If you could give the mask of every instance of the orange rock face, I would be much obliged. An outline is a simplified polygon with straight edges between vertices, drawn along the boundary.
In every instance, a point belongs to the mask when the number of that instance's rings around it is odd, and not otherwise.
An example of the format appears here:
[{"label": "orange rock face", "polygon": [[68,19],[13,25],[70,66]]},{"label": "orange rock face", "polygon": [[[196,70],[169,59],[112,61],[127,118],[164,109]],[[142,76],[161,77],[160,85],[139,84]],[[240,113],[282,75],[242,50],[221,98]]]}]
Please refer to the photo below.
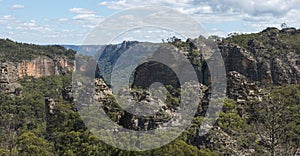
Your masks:
[{"label": "orange rock face", "polygon": [[73,71],[75,67],[74,66],[74,62],[71,62],[67,60],[64,58],[58,58],[58,61],[61,67],[64,68],[68,69],[69,71]]},{"label": "orange rock face", "polygon": [[44,76],[57,75],[58,75],[64,71],[62,70],[72,71],[74,68],[74,64],[69,61],[63,58],[59,58],[56,60],[46,57],[39,57],[33,60],[25,60],[20,63],[19,62],[17,66],[18,72],[18,76],[21,77],[27,76],[31,76],[36,78]]}]

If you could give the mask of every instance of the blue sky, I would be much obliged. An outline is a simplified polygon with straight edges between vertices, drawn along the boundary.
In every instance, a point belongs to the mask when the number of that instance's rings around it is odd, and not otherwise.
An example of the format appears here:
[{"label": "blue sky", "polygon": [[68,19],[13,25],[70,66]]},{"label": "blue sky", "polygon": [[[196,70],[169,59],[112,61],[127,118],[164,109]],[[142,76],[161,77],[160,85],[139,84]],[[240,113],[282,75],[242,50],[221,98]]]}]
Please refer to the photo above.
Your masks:
[{"label": "blue sky", "polygon": [[290,26],[300,28],[300,5],[298,5],[297,0],[249,0],[245,1],[237,0],[154,0],[150,1],[138,0],[116,0],[112,1],[100,0],[73,0],[63,1],[53,0],[49,1],[35,0],[0,0],[0,38],[9,38],[16,41],[23,42],[41,44],[81,44],[90,31],[98,25],[102,21],[111,15],[122,10],[139,6],[151,5],[156,6],[166,6],[181,12],[190,16],[201,23],[208,30],[209,34],[225,36],[231,32],[242,32],[244,33],[257,32],[267,27],[276,27],[280,28],[281,23],[285,22]]}]

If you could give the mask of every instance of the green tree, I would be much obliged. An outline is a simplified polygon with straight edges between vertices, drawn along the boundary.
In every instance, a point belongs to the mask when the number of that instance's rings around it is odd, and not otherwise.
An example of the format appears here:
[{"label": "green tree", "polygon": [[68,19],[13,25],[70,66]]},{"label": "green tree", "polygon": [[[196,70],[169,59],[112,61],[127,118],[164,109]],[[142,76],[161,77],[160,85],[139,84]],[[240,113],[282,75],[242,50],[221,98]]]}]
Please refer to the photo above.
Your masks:
[{"label": "green tree", "polygon": [[274,88],[271,94],[265,97],[262,102],[252,105],[254,112],[252,116],[252,120],[258,134],[261,140],[261,144],[269,150],[272,155],[296,155],[299,149],[300,141],[300,114],[299,116],[300,108],[300,86],[288,85],[289,86],[278,87]]},{"label": "green tree", "polygon": [[53,152],[53,146],[43,138],[36,136],[34,133],[30,132],[26,132],[24,133],[18,137],[18,143],[17,143],[20,156],[21,155],[45,155],[49,156],[54,155]]}]

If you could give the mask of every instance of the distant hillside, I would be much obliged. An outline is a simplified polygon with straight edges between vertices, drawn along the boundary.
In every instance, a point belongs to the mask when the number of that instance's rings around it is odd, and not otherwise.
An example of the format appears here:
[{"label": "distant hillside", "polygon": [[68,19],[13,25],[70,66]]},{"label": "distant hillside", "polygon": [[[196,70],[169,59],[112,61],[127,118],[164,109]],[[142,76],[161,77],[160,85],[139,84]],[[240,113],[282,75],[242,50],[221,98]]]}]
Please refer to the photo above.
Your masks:
[{"label": "distant hillside", "polygon": [[93,55],[102,47],[104,46],[101,45],[60,45],[69,50],[70,49],[76,51],[78,54]]},{"label": "distant hillside", "polygon": [[68,50],[61,46],[56,45],[50,46],[43,46],[31,44],[14,42],[14,41],[7,39],[0,39],[0,61],[4,61],[19,62],[22,60],[30,60],[39,56],[46,56],[52,58],[63,56],[69,59],[74,59],[74,57],[76,53],[73,49],[68,49]]}]

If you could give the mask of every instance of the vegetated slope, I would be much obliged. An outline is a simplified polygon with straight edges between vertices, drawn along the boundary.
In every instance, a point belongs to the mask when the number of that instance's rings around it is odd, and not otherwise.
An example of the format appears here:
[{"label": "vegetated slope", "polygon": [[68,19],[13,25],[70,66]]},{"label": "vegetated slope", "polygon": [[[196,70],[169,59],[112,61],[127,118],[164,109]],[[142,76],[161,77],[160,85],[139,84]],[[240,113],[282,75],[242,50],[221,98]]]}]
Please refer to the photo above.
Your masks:
[{"label": "vegetated slope", "polygon": [[24,60],[30,60],[37,57],[38,56],[46,56],[52,58],[63,56],[67,57],[69,59],[74,59],[75,54],[76,52],[70,49],[68,49],[68,50],[61,46],[56,45],[50,46],[43,46],[31,44],[23,43],[19,43],[12,41],[8,39],[0,39],[0,57],[1,55],[0,61],[5,61],[18,62]]}]

